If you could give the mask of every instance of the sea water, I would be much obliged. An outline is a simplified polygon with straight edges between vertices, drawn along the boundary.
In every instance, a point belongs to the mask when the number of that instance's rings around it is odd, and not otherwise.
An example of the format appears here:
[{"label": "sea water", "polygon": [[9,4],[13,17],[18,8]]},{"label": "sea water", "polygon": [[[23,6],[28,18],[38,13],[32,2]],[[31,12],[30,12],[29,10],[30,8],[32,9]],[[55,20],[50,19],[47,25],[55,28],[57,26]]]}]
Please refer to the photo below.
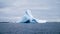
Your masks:
[{"label": "sea water", "polygon": [[53,22],[41,23],[8,23],[4,22],[6,23],[0,23],[0,34],[60,34],[60,22]]}]

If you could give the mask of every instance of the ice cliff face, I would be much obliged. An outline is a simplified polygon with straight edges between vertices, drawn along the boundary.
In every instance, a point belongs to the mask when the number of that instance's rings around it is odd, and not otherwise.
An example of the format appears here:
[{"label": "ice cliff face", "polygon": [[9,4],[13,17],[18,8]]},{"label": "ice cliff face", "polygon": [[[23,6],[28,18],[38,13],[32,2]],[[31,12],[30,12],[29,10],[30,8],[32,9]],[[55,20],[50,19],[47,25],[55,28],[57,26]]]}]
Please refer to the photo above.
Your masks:
[{"label": "ice cliff face", "polygon": [[45,23],[47,21],[43,20],[39,20],[35,18],[31,15],[31,10],[26,10],[24,16],[20,18],[22,19],[18,20],[18,23]]}]

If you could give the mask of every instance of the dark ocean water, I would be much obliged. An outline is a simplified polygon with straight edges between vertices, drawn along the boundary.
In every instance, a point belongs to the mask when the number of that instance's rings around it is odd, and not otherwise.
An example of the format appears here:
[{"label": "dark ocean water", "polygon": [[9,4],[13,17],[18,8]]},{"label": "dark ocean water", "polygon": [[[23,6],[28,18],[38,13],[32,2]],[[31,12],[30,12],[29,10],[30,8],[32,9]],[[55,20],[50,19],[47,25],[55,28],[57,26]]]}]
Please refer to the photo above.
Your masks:
[{"label": "dark ocean water", "polygon": [[4,22],[1,22],[0,25],[0,34],[60,34],[60,22],[53,22],[41,23],[10,23],[6,22],[8,23]]}]

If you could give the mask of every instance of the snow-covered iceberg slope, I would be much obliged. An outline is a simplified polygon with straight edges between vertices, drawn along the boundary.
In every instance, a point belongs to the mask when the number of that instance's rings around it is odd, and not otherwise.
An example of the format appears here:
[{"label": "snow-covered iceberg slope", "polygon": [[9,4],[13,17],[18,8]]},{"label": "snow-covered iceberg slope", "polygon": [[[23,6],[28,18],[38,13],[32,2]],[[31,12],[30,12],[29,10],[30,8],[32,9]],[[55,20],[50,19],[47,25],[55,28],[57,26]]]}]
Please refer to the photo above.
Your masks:
[{"label": "snow-covered iceberg slope", "polygon": [[26,10],[24,15],[25,16],[21,17],[21,19],[16,22],[18,23],[46,23],[46,20],[41,20],[34,18],[31,14],[31,10]]}]

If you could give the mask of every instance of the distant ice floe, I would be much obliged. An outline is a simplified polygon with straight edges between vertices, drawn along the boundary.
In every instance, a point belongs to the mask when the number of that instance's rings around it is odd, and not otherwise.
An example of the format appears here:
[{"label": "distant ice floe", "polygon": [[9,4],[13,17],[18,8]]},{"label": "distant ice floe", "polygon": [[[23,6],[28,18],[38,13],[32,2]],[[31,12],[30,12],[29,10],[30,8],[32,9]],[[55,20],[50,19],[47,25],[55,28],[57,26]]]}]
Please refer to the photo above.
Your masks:
[{"label": "distant ice floe", "polygon": [[25,16],[21,17],[21,19],[16,22],[19,23],[46,23],[48,21],[44,20],[40,20],[35,18],[31,15],[31,10],[26,10],[24,15]]}]

